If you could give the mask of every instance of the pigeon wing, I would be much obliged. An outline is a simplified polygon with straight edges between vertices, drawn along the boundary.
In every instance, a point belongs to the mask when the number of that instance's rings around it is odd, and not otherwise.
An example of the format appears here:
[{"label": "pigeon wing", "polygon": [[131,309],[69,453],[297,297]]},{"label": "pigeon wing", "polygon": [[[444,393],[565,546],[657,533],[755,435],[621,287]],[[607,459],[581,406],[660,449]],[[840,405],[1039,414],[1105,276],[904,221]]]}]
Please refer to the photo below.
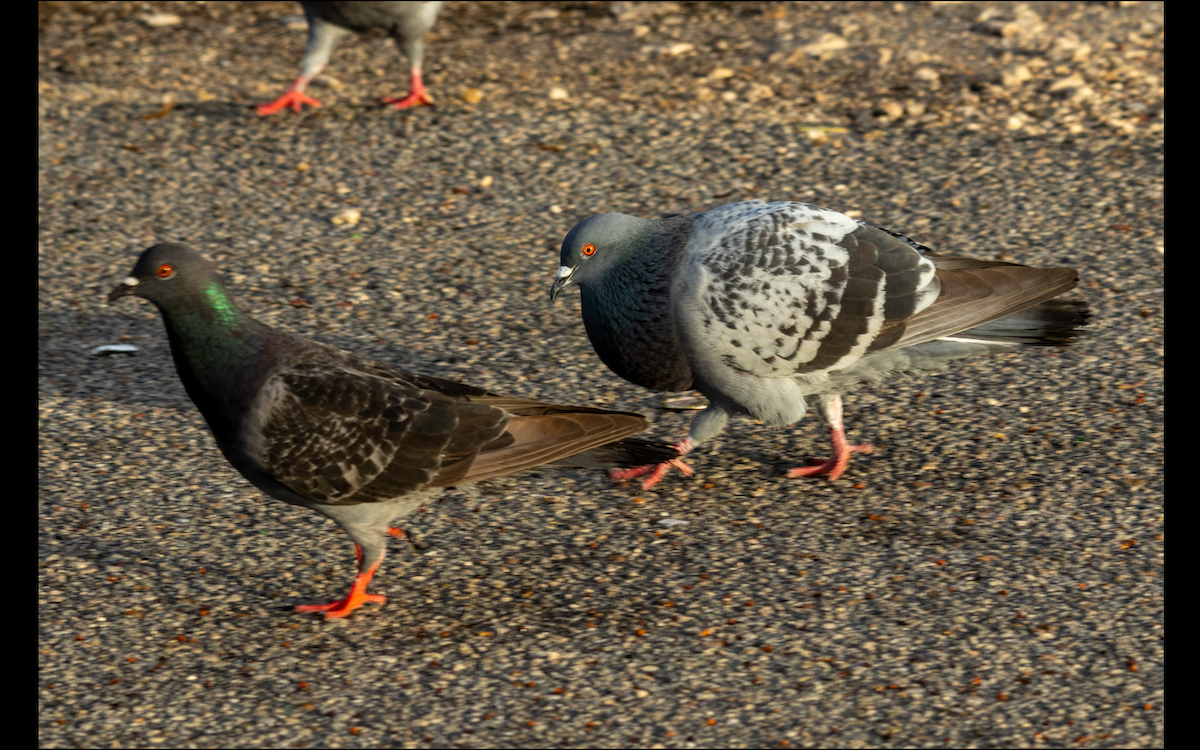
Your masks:
[{"label": "pigeon wing", "polygon": [[301,495],[326,504],[347,504],[387,500],[430,486],[454,483],[443,479],[464,476],[477,452],[503,437],[510,415],[502,409],[423,389],[401,373],[358,356],[320,346],[318,356],[300,357],[278,370],[264,386],[259,404],[264,414],[259,430],[258,455],[265,471],[277,481]]},{"label": "pigeon wing", "polygon": [[787,377],[849,366],[867,352],[878,337],[899,338],[899,323],[932,303],[939,290],[934,263],[902,239],[831,210],[800,203],[762,203],[758,201],[732,205],[697,217],[688,263],[679,286],[686,340],[703,343],[703,356],[738,371],[761,377]]},{"label": "pigeon wing", "polygon": [[[613,443],[647,428],[642,415],[582,407],[558,406],[528,399],[496,395],[479,388],[434,377],[407,374],[366,358],[315,344],[272,375],[260,397],[263,420],[255,442],[264,470],[275,480],[303,496],[325,504],[347,504],[388,500],[428,487],[442,487],[485,480],[556,462]],[[637,444],[616,449],[615,456],[649,450]]]}]

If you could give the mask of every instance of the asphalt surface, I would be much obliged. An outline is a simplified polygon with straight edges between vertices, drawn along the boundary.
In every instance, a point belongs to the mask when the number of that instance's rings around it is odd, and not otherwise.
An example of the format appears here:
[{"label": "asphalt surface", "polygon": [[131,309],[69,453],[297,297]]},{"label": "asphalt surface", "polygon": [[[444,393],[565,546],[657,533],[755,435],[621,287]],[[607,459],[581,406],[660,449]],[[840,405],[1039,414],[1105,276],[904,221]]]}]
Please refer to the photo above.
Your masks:
[{"label": "asphalt surface", "polygon": [[[1161,3],[755,4],[449,3],[429,39],[426,82],[438,106],[400,113],[374,104],[405,89],[406,67],[382,33],[346,40],[314,94],[324,108],[258,119],[252,106],[275,98],[298,71],[304,26],[293,3],[41,3],[38,53],[39,745],[213,747],[706,747],[1156,747],[1164,744],[1164,12]],[[690,457],[698,477],[670,476],[650,493],[588,472],[539,472],[447,494],[404,522],[418,546],[397,540],[372,589],[391,601],[330,623],[291,607],[342,596],[353,574],[352,544],[329,521],[263,496],[225,462],[175,374],[159,314],[142,300],[106,307],[103,298],[153,242],[189,241],[220,263],[242,305],[260,320],[419,372],[461,379],[498,392],[647,413],[655,438],[677,441],[691,417],[605,370],[585,339],[576,295],[548,302],[562,236],[578,220],[607,209],[651,217],[751,198],[804,200],[860,215],[946,252],[1077,268],[1096,319],[1078,347],[1003,354],[847,398],[850,440],[878,443],[837,482],[786,480],[785,471],[828,447],[819,418],[779,431],[742,420]],[[93,346],[134,344],[135,355],[90,355]],[[349,209],[361,212],[357,224],[331,222]]]}]

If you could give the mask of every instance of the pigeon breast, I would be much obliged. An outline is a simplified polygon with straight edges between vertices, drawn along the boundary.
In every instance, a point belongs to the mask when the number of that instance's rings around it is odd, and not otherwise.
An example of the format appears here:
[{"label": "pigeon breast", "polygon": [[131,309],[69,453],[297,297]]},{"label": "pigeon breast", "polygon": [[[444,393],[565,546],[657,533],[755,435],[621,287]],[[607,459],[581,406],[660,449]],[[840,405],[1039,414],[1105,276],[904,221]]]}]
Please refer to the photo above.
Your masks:
[{"label": "pigeon breast", "polygon": [[689,389],[693,384],[693,374],[680,339],[671,289],[688,240],[689,217],[671,217],[657,221],[660,233],[648,233],[645,240],[637,244],[626,261],[612,266],[606,274],[592,283],[581,285],[582,319],[593,347],[605,365],[626,380],[654,390],[677,391]]}]

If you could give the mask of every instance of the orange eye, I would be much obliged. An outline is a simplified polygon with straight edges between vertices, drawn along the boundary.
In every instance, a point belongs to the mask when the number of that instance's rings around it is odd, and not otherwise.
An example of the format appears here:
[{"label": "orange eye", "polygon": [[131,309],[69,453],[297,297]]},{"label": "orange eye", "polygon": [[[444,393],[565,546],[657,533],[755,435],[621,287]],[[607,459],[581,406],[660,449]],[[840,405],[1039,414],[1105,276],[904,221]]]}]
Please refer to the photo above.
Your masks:
[{"label": "orange eye", "polygon": [[164,264],[159,266],[157,270],[157,275],[162,278],[168,278],[174,275],[174,271],[173,267],[169,264]]},{"label": "orange eye", "polygon": [[582,249],[582,253],[586,256],[591,256],[597,251],[594,245],[589,243],[585,245]]}]

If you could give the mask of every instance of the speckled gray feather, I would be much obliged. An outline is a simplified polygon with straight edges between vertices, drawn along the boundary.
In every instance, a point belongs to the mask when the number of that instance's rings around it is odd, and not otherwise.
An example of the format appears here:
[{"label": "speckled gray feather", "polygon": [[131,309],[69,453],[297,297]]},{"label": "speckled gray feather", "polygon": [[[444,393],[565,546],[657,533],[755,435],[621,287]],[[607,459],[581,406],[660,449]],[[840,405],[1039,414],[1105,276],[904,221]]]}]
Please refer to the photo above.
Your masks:
[{"label": "speckled gray feather", "polygon": [[633,382],[662,391],[693,386],[710,398],[711,406],[694,420],[689,436],[692,446],[719,433],[732,413],[747,414],[773,425],[789,425],[804,417],[806,396],[822,396],[821,406],[840,393],[899,374],[936,369],[951,360],[1017,344],[1068,345],[1088,316],[1083,303],[1052,299],[1076,285],[1076,271],[1064,268],[1036,269],[1009,263],[940,256],[909,238],[827,209],[802,203],[746,201],[687,216],[651,221],[618,214],[602,214],[575,225],[563,243],[559,275],[551,295],[573,284],[582,287],[583,321],[595,350],[610,368]]}]

